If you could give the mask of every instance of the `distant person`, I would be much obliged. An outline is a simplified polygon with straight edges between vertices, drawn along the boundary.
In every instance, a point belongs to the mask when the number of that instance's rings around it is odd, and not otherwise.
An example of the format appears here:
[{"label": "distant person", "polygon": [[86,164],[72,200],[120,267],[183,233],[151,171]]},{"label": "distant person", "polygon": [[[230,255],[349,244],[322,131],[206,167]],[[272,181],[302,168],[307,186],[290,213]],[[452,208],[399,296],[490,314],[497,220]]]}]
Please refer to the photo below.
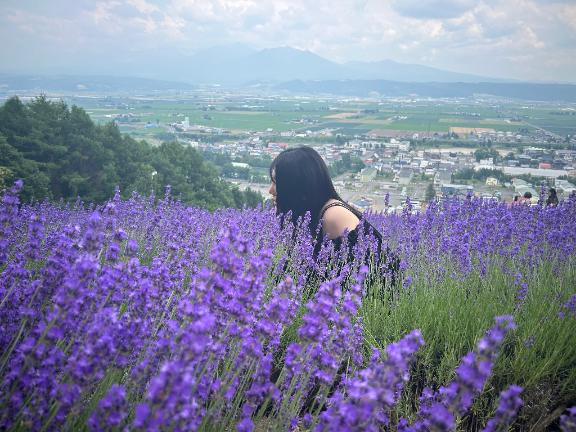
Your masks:
[{"label": "distant person", "polygon": [[517,205],[521,203],[520,199],[520,195],[515,195],[513,200],[512,205]]},{"label": "distant person", "polygon": [[522,203],[526,203],[530,204],[532,201],[532,196],[531,192],[528,191],[523,194]]},{"label": "distant person", "polygon": [[[348,249],[348,260],[354,260],[354,247],[358,242],[361,229],[366,233],[371,233],[376,242],[376,252],[381,263],[386,259],[393,264],[389,267],[390,274],[395,275],[399,261],[388,248],[382,252],[382,234],[363,217],[361,212],[347,204],[337,193],[331,180],[327,166],[319,154],[313,148],[303,146],[288,149],[280,153],[273,161],[269,170],[271,181],[269,192],[276,206],[276,213],[281,216],[283,223],[288,222],[296,226],[298,219],[304,217],[306,213],[310,212],[310,221],[309,228],[314,244],[313,256],[317,261],[324,237],[332,241],[336,250],[340,249],[345,234],[347,235]],[[292,216],[289,221],[283,220],[290,211]]]},{"label": "distant person", "polygon": [[546,205],[549,206],[557,206],[559,202],[556,191],[554,188],[550,188],[548,192],[548,197],[546,201]]}]

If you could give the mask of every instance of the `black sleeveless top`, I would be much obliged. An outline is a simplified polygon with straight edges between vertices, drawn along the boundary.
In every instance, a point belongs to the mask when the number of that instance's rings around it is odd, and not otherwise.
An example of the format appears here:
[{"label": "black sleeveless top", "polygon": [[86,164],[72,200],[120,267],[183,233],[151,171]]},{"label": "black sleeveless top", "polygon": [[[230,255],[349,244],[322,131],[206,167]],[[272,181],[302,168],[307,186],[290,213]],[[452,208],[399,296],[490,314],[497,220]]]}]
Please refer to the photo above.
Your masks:
[{"label": "black sleeveless top", "polygon": [[[382,241],[382,234],[375,228],[355,209],[346,203],[341,201],[337,201],[327,205],[320,211],[319,220],[322,220],[326,211],[331,207],[340,206],[346,208],[356,216],[357,216],[360,221],[358,225],[347,233],[347,241],[349,252],[352,255],[353,250],[357,243],[361,230],[365,233],[371,233],[377,241],[378,245],[378,253],[381,253]],[[325,234],[321,227],[315,246],[314,252],[314,256],[316,259],[322,245],[322,241]],[[331,240],[334,245],[335,250],[339,250],[341,248],[343,241],[343,235]]]},{"label": "black sleeveless top", "polygon": [[[352,230],[347,233],[346,239],[342,236],[329,240],[332,242],[335,251],[340,251],[345,240],[347,244],[347,261],[352,262],[355,258],[355,249],[358,242],[362,235],[370,235],[376,243],[376,250],[373,250],[376,259],[376,270],[377,274],[372,273],[371,278],[378,277],[382,280],[386,278],[388,282],[394,284],[399,273],[400,261],[397,255],[391,251],[388,246],[383,247],[383,236],[376,228],[355,209],[346,203],[341,201],[337,201],[329,204],[323,208],[318,219],[322,220],[327,209],[336,206],[341,206],[349,210],[360,219],[359,224]],[[317,260],[323,244],[325,233],[321,227],[317,237],[314,249],[314,259]],[[370,252],[366,251],[366,255],[362,260],[365,264],[369,264],[371,260]],[[319,275],[315,272],[317,277]]]}]

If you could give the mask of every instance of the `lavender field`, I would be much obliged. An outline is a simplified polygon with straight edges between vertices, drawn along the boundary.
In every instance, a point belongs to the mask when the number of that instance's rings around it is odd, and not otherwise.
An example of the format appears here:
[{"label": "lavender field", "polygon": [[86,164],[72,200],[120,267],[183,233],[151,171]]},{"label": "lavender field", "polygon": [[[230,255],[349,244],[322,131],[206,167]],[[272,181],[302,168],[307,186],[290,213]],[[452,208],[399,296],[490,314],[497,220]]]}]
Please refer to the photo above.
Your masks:
[{"label": "lavender field", "polygon": [[[474,198],[442,201],[417,214],[371,214],[366,217],[383,232],[391,256],[398,255],[400,272],[393,278],[386,263],[367,266],[360,262],[347,262],[340,252],[323,247],[318,263],[313,261],[311,236],[303,229],[282,228],[272,209],[206,211],[185,206],[168,194],[162,198],[134,196],[125,202],[118,195],[100,207],[59,203],[19,204],[20,182],[4,194],[0,210],[0,430],[23,431],[131,430],[276,431],[437,431],[576,430],[576,194],[556,207],[488,203]],[[356,246],[358,257],[374,249],[373,239],[366,234]]]}]

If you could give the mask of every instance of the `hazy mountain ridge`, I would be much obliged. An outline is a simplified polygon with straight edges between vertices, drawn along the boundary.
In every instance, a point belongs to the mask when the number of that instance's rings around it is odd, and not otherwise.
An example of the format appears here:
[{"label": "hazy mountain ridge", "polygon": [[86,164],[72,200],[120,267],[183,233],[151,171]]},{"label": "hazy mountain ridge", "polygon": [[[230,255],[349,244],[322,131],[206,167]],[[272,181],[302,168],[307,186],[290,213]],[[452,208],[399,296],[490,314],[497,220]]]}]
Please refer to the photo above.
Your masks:
[{"label": "hazy mountain ridge", "polygon": [[313,53],[286,47],[255,50],[239,43],[200,51],[190,55],[167,59],[165,63],[140,71],[149,78],[140,76],[132,77],[120,74],[130,75],[131,67],[115,71],[121,76],[82,74],[48,76],[0,74],[0,90],[13,93],[22,90],[34,90],[39,92],[64,91],[100,93],[154,91],[185,91],[194,89],[196,85],[209,84],[218,84],[228,87],[243,87],[256,85],[265,90],[299,93],[359,96],[377,95],[396,97],[415,95],[422,97],[469,97],[475,94],[487,94],[514,99],[576,102],[576,84],[533,83],[491,78],[443,70],[416,64],[405,64],[392,61],[335,63]]},{"label": "hazy mountain ridge", "polygon": [[[259,81],[273,83],[295,80],[355,80],[376,79],[405,82],[510,82],[510,80],[449,71],[422,65],[400,63],[390,60],[371,62],[358,62],[336,63],[311,52],[287,47],[281,47],[257,50],[242,44],[232,44],[201,50],[194,53],[177,55],[166,53],[158,53],[160,60],[153,61],[149,58],[127,58],[117,64],[79,64],[73,70],[51,71],[52,75],[134,76],[165,81],[180,81],[184,83],[201,84],[244,85],[249,82]],[[27,74],[42,73],[42,71],[34,71]]]},{"label": "hazy mountain ridge", "polygon": [[[350,62],[342,64],[331,61],[311,52],[287,47],[279,47],[252,52],[248,51],[238,56],[223,56],[198,54],[185,60],[197,66],[188,68],[188,72],[179,78],[187,82],[202,83],[216,83],[232,85],[241,85],[252,81],[277,82],[295,80],[336,80],[351,79],[355,80],[378,79],[405,82],[509,82],[510,80],[493,78],[470,74],[447,71],[423,65],[399,63],[391,60],[372,62]],[[229,53],[229,51],[219,47],[218,50]]]},{"label": "hazy mountain ridge", "polygon": [[147,91],[154,90],[158,91],[179,90],[190,90],[195,87],[189,83],[158,80],[138,77],[112,76],[70,75],[57,75],[53,76],[37,75],[0,74],[0,91],[37,90],[41,92],[51,91],[84,92],[99,92],[106,93],[110,92],[137,91]]},{"label": "hazy mountain ridge", "polygon": [[344,63],[348,70],[355,71],[362,79],[375,80],[373,79],[406,82],[514,82],[515,80],[502,79],[486,77],[478,75],[448,71],[418,64],[399,63],[392,60],[384,60],[375,62],[352,62]]}]

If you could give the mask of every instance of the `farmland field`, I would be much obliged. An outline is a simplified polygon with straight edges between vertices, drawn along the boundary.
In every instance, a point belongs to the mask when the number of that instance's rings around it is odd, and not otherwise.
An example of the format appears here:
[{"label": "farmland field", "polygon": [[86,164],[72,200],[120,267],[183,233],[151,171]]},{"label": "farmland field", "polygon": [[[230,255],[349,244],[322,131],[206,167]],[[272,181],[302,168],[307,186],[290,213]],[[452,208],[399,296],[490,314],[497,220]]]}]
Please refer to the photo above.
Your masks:
[{"label": "farmland field", "polygon": [[0,427],[4,430],[316,430],[508,430],[572,430],[576,417],[576,383],[576,195],[554,207],[486,203],[478,199],[446,200],[429,206],[425,213],[371,214],[366,216],[383,234],[387,247],[379,260],[363,261],[378,253],[370,235],[362,235],[352,262],[327,242],[315,258],[308,229],[282,227],[271,209],[221,210],[213,212],[186,207],[168,195],[158,200],[135,195],[126,202],[116,196],[100,207],[43,203],[18,206],[18,183],[3,196],[0,213]]},{"label": "farmland field", "polygon": [[335,133],[361,134],[374,129],[434,133],[447,133],[450,127],[484,127],[506,132],[532,131],[539,127],[562,136],[576,132],[576,117],[573,113],[573,107],[550,105],[493,104],[474,101],[389,101],[379,102],[366,100],[263,97],[259,98],[236,95],[210,94],[179,99],[141,98],[71,98],[69,102],[78,104],[86,109],[97,123],[110,121],[114,115],[131,114],[134,120],[119,122],[122,131],[141,136],[151,136],[166,129],[167,125],[183,121],[185,117],[189,118],[190,124],[229,130],[233,133],[270,130],[277,132],[332,128]]}]

